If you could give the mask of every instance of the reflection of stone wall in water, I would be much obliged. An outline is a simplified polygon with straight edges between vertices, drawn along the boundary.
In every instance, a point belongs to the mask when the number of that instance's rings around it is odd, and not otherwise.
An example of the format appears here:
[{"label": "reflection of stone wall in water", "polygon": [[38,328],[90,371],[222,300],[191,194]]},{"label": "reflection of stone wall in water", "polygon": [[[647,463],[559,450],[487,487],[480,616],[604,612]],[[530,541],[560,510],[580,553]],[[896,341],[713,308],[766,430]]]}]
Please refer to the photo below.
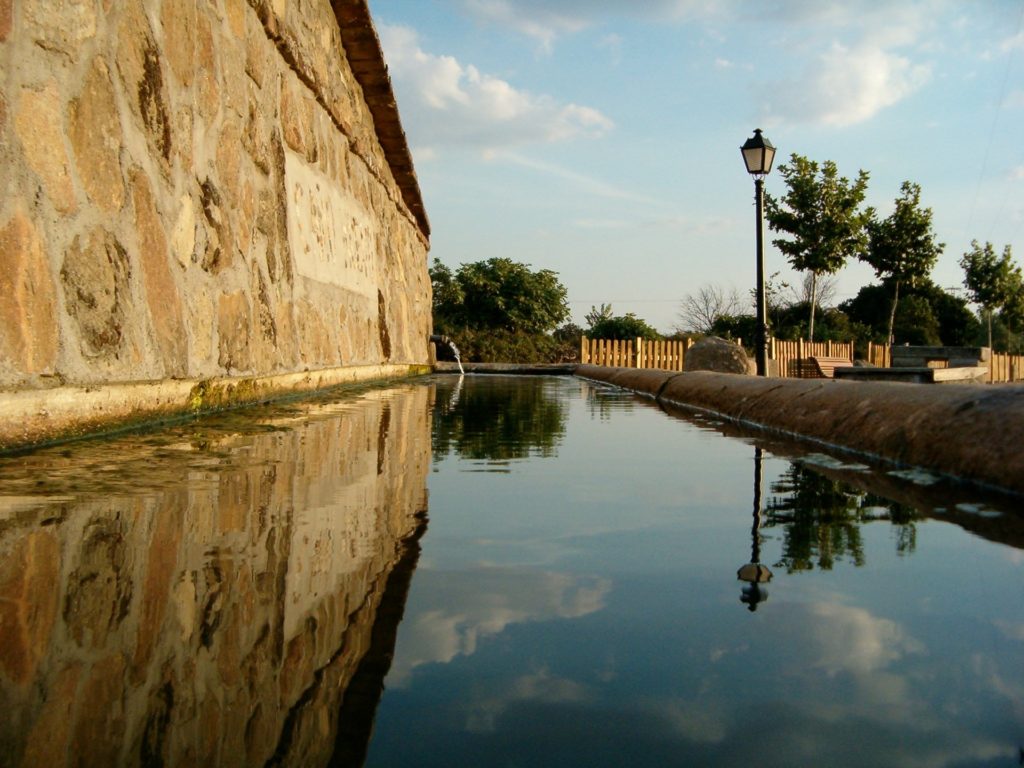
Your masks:
[{"label": "reflection of stone wall in water", "polygon": [[400,124],[382,124],[376,111],[392,103],[370,87],[391,94],[383,62],[363,53],[353,65],[345,30],[354,29],[379,56],[370,27],[347,19],[365,12],[364,0],[288,2],[221,0],[199,4],[177,0],[128,0],[112,3],[0,2],[0,165],[4,180],[0,227],[0,386],[8,388],[226,376],[255,376],[356,365],[427,363],[431,289],[425,265],[429,231]]},{"label": "reflection of stone wall in water", "polygon": [[[344,689],[368,651],[375,622],[398,622],[401,606],[377,612],[387,583],[422,522],[429,455],[428,389],[416,387],[325,407],[310,418],[283,418],[218,433],[215,424],[176,431],[172,440],[150,435],[79,446],[72,459],[52,450],[9,462],[0,475],[0,752],[11,765],[130,764],[262,765],[274,756],[283,764],[323,765],[332,753]],[[39,488],[45,500],[29,499],[28,488]]]}]

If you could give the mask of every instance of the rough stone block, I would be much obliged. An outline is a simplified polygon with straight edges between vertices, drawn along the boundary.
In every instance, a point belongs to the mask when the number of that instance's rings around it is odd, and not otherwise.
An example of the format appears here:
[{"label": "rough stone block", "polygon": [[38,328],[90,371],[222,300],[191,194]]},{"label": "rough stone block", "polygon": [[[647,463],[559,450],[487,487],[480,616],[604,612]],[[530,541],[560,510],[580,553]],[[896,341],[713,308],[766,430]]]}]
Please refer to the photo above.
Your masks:
[{"label": "rough stone block", "polygon": [[312,122],[312,110],[308,98],[303,92],[303,86],[292,76],[282,77],[280,99],[280,112],[282,131],[285,142],[291,149],[300,154],[306,155],[306,134]]},{"label": "rough stone block", "polygon": [[161,23],[163,30],[163,51],[172,71],[185,88],[191,87],[195,76],[195,52],[196,6],[195,0],[165,0],[161,9]]},{"label": "rough stone block", "polygon": [[68,136],[75,156],[77,169],[83,185],[91,200],[107,213],[114,213],[122,207],[124,200],[124,185],[121,173],[120,154],[122,147],[122,134],[109,70],[103,57],[96,57],[93,61],[82,91],[69,107]]},{"label": "rough stone block", "polygon": [[6,41],[10,33],[12,25],[12,4],[13,0],[0,0],[0,42]]},{"label": "rough stone block", "polygon": [[131,110],[143,127],[149,145],[159,159],[164,172],[169,173],[173,147],[168,95],[161,63],[164,59],[157,45],[144,9],[138,0],[127,0],[118,31],[117,67]]},{"label": "rough stone block", "polygon": [[58,334],[56,294],[43,244],[33,223],[23,211],[16,211],[13,217],[0,231],[0,251],[6,262],[0,273],[0,348],[3,352],[0,359],[6,358],[18,371],[29,374],[51,373],[56,362],[58,346]]},{"label": "rough stone block", "polygon": [[219,296],[217,309],[218,323],[219,353],[218,364],[227,371],[243,372],[251,369],[250,344],[250,335],[252,330],[251,313],[247,298],[243,292],[237,291]]},{"label": "rough stone block", "polygon": [[187,342],[182,317],[181,301],[174,277],[169,268],[168,253],[164,226],[157,210],[149,180],[139,168],[131,173],[131,187],[139,249],[138,259],[141,264],[147,304],[157,347],[164,374],[169,377],[182,376],[187,372]]},{"label": "rough stone block", "polygon": [[56,81],[50,81],[40,90],[23,89],[19,96],[17,110],[14,122],[16,132],[23,148],[28,164],[41,180],[45,192],[60,213],[72,213],[77,209],[68,156],[65,147],[63,132],[63,105]]},{"label": "rough stone block", "polygon": [[[83,42],[95,36],[97,27],[95,0],[68,0],[56,4],[50,0],[22,0],[23,17],[35,43],[43,49],[75,57],[79,51]],[[8,20],[10,17],[10,6],[8,5]]]},{"label": "rough stone block", "polygon": [[183,194],[179,202],[179,212],[171,234],[171,249],[179,264],[184,268],[188,268],[193,263],[196,241],[196,217],[193,199],[189,194]]},{"label": "rough stone block", "polygon": [[206,242],[201,265],[204,270],[212,274],[217,274],[231,266],[235,260],[235,244],[232,224],[231,207],[224,199],[218,186],[210,179],[206,179],[200,186],[200,200],[204,214],[203,219]]},{"label": "rough stone block", "polygon": [[97,227],[86,238],[76,237],[65,255],[64,262],[60,273],[67,313],[77,322],[84,355],[91,356],[117,353],[121,343],[131,303],[129,259],[124,248],[111,233]]},{"label": "rough stone block", "polygon": [[198,104],[200,114],[207,124],[213,124],[220,108],[221,91],[214,36],[210,19],[204,14],[200,14],[197,19],[196,35]]},{"label": "rough stone block", "polygon": [[245,35],[247,10],[245,0],[225,0],[224,7],[231,34],[237,39],[242,39]]}]

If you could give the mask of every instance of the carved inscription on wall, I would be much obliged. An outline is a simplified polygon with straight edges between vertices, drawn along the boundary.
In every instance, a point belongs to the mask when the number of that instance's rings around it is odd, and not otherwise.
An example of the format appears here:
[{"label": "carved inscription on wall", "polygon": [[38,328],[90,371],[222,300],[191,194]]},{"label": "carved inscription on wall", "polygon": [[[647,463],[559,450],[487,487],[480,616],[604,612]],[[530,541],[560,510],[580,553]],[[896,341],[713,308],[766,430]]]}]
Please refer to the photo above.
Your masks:
[{"label": "carved inscription on wall", "polygon": [[317,169],[292,152],[286,152],[287,214],[289,243],[298,275],[317,282],[336,286],[375,300],[378,284],[376,234],[374,220],[363,206]]}]

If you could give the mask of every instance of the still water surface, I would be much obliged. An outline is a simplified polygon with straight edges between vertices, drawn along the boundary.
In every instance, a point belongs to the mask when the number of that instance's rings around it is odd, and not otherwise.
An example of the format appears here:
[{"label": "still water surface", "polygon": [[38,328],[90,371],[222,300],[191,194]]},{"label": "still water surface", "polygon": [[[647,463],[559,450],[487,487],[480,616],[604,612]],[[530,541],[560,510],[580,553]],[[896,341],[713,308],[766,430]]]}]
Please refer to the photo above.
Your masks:
[{"label": "still water surface", "polygon": [[1010,503],[915,474],[895,473],[741,433],[713,421],[664,411],[645,399],[575,378],[449,377],[250,411],[142,434],[0,458],[0,714],[0,765],[141,764],[444,766],[800,765],[1015,766],[1024,740],[1024,515]]}]

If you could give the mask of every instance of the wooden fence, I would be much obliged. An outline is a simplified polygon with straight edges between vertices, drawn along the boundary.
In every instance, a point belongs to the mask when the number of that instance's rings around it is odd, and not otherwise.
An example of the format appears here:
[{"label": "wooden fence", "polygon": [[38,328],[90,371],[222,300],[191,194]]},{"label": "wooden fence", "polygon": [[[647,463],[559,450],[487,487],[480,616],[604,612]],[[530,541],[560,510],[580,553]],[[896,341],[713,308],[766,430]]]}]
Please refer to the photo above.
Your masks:
[{"label": "wooden fence", "polygon": [[692,340],[661,340],[655,341],[638,338],[631,340],[615,340],[589,339],[584,336],[581,340],[580,363],[602,366],[648,368],[675,371],[683,371],[686,352],[692,344]]},{"label": "wooden fence", "polygon": [[891,349],[889,345],[885,344],[876,344],[869,341],[868,344],[866,362],[873,366],[886,368],[891,366]]},{"label": "wooden fence", "polygon": [[[605,340],[582,337],[580,361],[585,364],[618,367],[630,367],[679,371],[684,371],[686,351],[695,343],[691,339],[654,341],[637,338],[632,340]],[[778,361],[778,375],[782,377],[795,377],[810,375],[798,362],[813,356],[842,357],[853,361],[853,342],[829,342],[784,341],[772,339],[769,346],[769,358]]]},{"label": "wooden fence", "polygon": [[[602,366],[643,368],[676,371],[684,371],[686,351],[695,343],[691,339],[651,341],[639,338],[631,340],[605,340],[582,337],[580,346],[582,363]],[[771,339],[769,345],[769,358],[775,361],[778,377],[804,377],[813,376],[805,362],[811,357],[835,357],[854,360],[854,342],[809,342],[804,340],[790,341]],[[992,353],[988,379],[990,383],[1024,381],[1024,355]],[[891,351],[890,346],[868,342],[867,363],[877,367],[891,367]]]},{"label": "wooden fence", "polygon": [[832,341],[818,342],[811,342],[803,340],[790,341],[771,339],[769,345],[769,359],[777,361],[777,377],[812,378],[817,376],[817,369],[807,361],[811,357],[822,357],[843,358],[852,362],[854,358],[854,349],[853,342],[836,342]]},{"label": "wooden fence", "polygon": [[991,364],[989,370],[989,383],[1003,383],[1024,381],[1024,355],[1015,355],[992,352],[991,357]]}]

